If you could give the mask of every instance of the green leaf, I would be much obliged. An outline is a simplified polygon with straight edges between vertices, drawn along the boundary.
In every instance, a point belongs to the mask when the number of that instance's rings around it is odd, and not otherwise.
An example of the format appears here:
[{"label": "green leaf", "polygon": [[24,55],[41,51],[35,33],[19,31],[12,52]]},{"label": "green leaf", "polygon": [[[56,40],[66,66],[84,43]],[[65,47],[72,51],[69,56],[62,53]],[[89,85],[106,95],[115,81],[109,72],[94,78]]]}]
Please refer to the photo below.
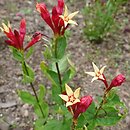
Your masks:
[{"label": "green leaf", "polygon": [[110,107],[104,107],[104,108],[100,110],[98,115],[96,119],[96,122],[97,126],[111,126],[116,124],[120,121],[121,117],[118,113],[118,110],[114,109],[116,108]]},{"label": "green leaf", "polygon": [[90,121],[88,125],[87,123],[87,130],[94,130],[94,129],[96,126],[96,121],[93,117],[93,120]]},{"label": "green leaf", "polygon": [[62,100],[59,95],[60,93],[61,95],[61,90],[60,86],[57,86],[53,85],[52,88],[52,97],[55,102],[59,104],[62,104]]},{"label": "green leaf", "polygon": [[74,76],[76,72],[75,68],[71,61],[68,59],[68,62],[70,66],[66,71],[63,77],[62,85],[63,84],[64,86],[64,84],[69,82]]},{"label": "green leaf", "polygon": [[28,59],[32,54],[34,50],[34,48],[32,47],[30,47],[27,52],[26,55],[26,59]]},{"label": "green leaf", "polygon": [[78,123],[77,128],[83,128],[84,124],[86,124],[85,117],[82,115],[81,114],[78,118]]},{"label": "green leaf", "polygon": [[25,83],[32,83],[33,81],[34,80],[30,77],[24,74],[23,73],[23,77],[22,82]]},{"label": "green leaf", "polygon": [[59,81],[58,74],[55,72],[51,70],[47,70],[47,72],[53,81],[53,83],[54,81],[56,85],[59,85]]},{"label": "green leaf", "polygon": [[72,120],[73,119],[68,119],[70,120],[64,120],[62,124],[62,130],[71,130]]},{"label": "green leaf", "polygon": [[106,106],[110,106],[108,107],[112,106],[115,107],[119,106],[123,106],[124,103],[120,100],[120,97],[115,93],[117,93],[117,89],[115,89],[117,88],[113,89],[109,92],[107,96],[107,100],[106,104],[103,105]]},{"label": "green leaf", "polygon": [[21,62],[22,61],[24,60],[24,57],[22,52],[15,48],[11,46],[9,47],[11,48],[13,55],[14,59]]},{"label": "green leaf", "polygon": [[39,85],[40,87],[38,95],[39,101],[43,101],[44,95],[45,97],[46,90],[44,85],[41,84]]},{"label": "green leaf", "polygon": [[[48,117],[49,109],[48,104],[46,102],[42,101],[43,102],[39,102],[44,115],[44,119]],[[43,118],[43,116],[40,109],[38,102],[36,105],[35,103],[34,110],[35,114],[40,118]]]},{"label": "green leaf", "polygon": [[60,59],[64,56],[67,44],[66,39],[64,36],[60,36],[62,37],[58,37],[56,40],[57,48],[57,55],[56,59]]},{"label": "green leaf", "polygon": [[51,50],[51,47],[47,46],[46,47],[46,48],[43,53],[43,54],[45,58],[45,59],[50,60],[53,58]]},{"label": "green leaf", "polygon": [[117,92],[118,91],[117,88],[114,88],[110,90],[107,96],[108,101],[109,100],[112,100]]},{"label": "green leaf", "polygon": [[35,97],[31,94],[29,92],[25,91],[18,90],[18,94],[22,101],[29,104],[34,105],[37,103]]},{"label": "green leaf", "polygon": [[95,105],[95,104],[93,101],[92,103],[86,111],[87,112],[83,113],[84,116],[88,123],[91,119],[92,121],[95,117],[96,110]]},{"label": "green leaf", "polygon": [[32,83],[34,80],[35,75],[33,69],[28,65],[24,62],[22,64],[23,78],[23,82],[26,83]]},{"label": "green leaf", "polygon": [[55,72],[49,69],[49,67],[45,64],[44,60],[43,62],[41,62],[40,66],[42,71],[45,75],[52,83],[52,84],[57,85],[58,84],[59,86],[59,83],[58,74]]},{"label": "green leaf", "polygon": [[112,126],[116,124],[120,121],[121,118],[118,116],[114,117],[110,117],[106,116],[105,118],[97,118],[96,121],[96,125],[99,126]]},{"label": "green leaf", "polygon": [[44,124],[46,120],[42,119],[43,118],[38,118],[35,122],[34,126],[35,126],[34,130],[43,130],[44,128]]},{"label": "green leaf", "polygon": [[50,121],[45,125],[43,130],[62,130],[62,122],[61,122],[57,120],[52,120]]},{"label": "green leaf", "polygon": [[[110,91],[110,95],[107,96],[107,103],[103,105],[105,106],[102,107],[114,107],[117,111],[118,109],[118,115],[122,116],[120,117],[122,118],[126,117],[126,116],[128,112],[126,105],[125,106],[124,102],[121,101],[119,96],[115,93],[112,92],[112,93]],[[111,95],[113,93],[113,96]]]},{"label": "green leaf", "polygon": [[56,120],[51,120],[45,125],[43,130],[71,130],[71,121],[69,120],[66,121],[65,119],[64,122],[63,122]]},{"label": "green leaf", "polygon": [[[66,69],[68,65],[67,55],[66,57],[65,55],[62,59],[58,60],[57,64],[58,62],[58,64],[60,72],[61,73],[63,73]],[[50,67],[51,70],[56,72],[57,74],[56,63],[56,62],[53,62]]]}]

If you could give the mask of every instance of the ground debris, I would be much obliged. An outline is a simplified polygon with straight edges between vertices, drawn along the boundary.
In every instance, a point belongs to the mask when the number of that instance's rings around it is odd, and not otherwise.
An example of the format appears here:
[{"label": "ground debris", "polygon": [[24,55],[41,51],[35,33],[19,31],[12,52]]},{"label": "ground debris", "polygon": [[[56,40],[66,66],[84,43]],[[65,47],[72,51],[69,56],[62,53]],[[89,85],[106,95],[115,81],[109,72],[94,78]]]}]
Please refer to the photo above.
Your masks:
[{"label": "ground debris", "polygon": [[9,101],[11,102],[1,103],[0,101],[0,108],[7,108],[12,107],[17,105],[18,104],[14,101]]}]

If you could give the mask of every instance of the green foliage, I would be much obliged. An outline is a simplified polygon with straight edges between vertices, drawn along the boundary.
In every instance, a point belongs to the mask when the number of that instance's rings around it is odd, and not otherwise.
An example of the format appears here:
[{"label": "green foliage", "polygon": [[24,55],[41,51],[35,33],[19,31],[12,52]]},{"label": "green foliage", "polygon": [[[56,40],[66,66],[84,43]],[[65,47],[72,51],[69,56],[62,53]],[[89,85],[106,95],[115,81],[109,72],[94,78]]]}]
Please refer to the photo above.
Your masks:
[{"label": "green foliage", "polygon": [[50,121],[44,126],[44,130],[57,130],[58,128],[58,130],[62,129],[62,123],[60,121],[52,120]]},{"label": "green foliage", "polygon": [[[61,74],[64,73],[68,66],[68,60],[67,56],[63,56],[65,57],[61,57],[63,58],[57,61],[59,62],[57,62],[59,66],[59,69]],[[57,72],[57,68],[56,67],[55,62],[52,62],[49,67],[50,69],[56,72]]]},{"label": "green foliage", "polygon": [[41,65],[40,66],[42,71],[45,75],[52,83],[56,85],[59,84],[58,75],[57,73],[49,69],[49,67],[44,63],[46,62],[41,62]]},{"label": "green foliage", "polygon": [[34,111],[36,115],[40,118],[44,117],[43,116],[41,113],[41,110],[39,108],[39,103],[40,105],[45,117],[43,118],[47,118],[47,117],[49,113],[49,109],[48,105],[45,101],[41,101],[43,102],[40,102],[34,105]]},{"label": "green foliage", "polygon": [[42,119],[43,118],[39,118],[35,121],[34,126],[35,126],[34,130],[43,130],[44,128],[44,124],[46,120]]},{"label": "green foliage", "polygon": [[68,58],[68,62],[69,66],[68,69],[64,72],[63,81],[62,80],[63,84],[67,83],[72,80],[72,79],[75,75],[76,74],[76,70],[74,66]]},{"label": "green foliage", "polygon": [[18,94],[21,99],[24,103],[29,103],[27,104],[35,105],[37,103],[35,98],[31,93],[26,91],[18,90]]},{"label": "green foliage", "polygon": [[26,55],[25,59],[31,58],[29,57],[32,55],[34,50],[33,47],[30,47],[27,52]]},{"label": "green foliage", "polygon": [[50,121],[44,126],[44,130],[62,130],[60,129],[65,130],[71,130],[70,121],[64,122],[56,120],[52,120]]},{"label": "green foliage", "polygon": [[40,102],[42,102],[44,97],[45,97],[46,91],[45,86],[41,84],[39,86],[40,88],[39,89],[38,98]]},{"label": "green foliage", "polygon": [[111,32],[113,32],[118,29],[117,28],[119,24],[118,22],[117,24],[115,17],[119,8],[123,1],[121,0],[118,1],[114,0],[107,0],[107,1],[103,3],[99,0],[98,0],[90,6],[86,6],[83,10],[83,12],[85,24],[84,32],[88,39],[88,40],[93,41],[97,43],[99,43]]},{"label": "green foliage", "polygon": [[56,38],[55,44],[56,43],[55,45],[56,49],[56,53],[55,51],[56,55],[55,53],[56,57],[54,58],[59,59],[63,58],[64,54],[65,56],[66,45],[67,47],[66,37],[63,36],[61,37]]},{"label": "green foliage", "polygon": [[22,62],[22,66],[23,76],[23,80],[21,80],[25,83],[32,83],[34,80],[35,75],[33,69],[28,65],[26,64],[28,63]]},{"label": "green foliage", "polygon": [[11,46],[9,47],[11,48],[14,59],[21,62],[25,59],[24,58],[23,52],[22,52],[15,48]]},{"label": "green foliage", "polygon": [[52,97],[55,102],[59,104],[63,103],[62,102],[61,98],[59,96],[60,92],[61,94],[61,90],[60,86],[54,85],[52,87]]},{"label": "green foliage", "polygon": [[123,118],[124,118],[127,112],[126,106],[125,106],[123,102],[121,102],[119,96],[117,95],[115,90],[111,90],[111,91],[107,96],[105,105],[104,103],[101,109],[100,108],[97,114],[97,108],[94,102],[91,105],[83,115],[84,117],[81,118],[85,118],[85,123],[87,126],[88,130],[93,130],[98,126],[111,126],[116,124]]}]

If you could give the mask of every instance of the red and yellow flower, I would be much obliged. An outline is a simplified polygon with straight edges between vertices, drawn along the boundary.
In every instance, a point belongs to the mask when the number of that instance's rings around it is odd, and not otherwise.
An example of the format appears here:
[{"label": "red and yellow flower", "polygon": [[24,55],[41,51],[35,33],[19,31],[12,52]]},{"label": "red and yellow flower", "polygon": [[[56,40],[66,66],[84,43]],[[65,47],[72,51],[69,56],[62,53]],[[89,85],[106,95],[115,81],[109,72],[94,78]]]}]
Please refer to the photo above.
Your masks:
[{"label": "red and yellow flower", "polygon": [[[45,4],[43,3],[37,3],[36,6],[37,11],[38,11],[43,19],[49,26],[53,31],[54,33],[54,35],[64,35],[65,30],[67,29],[69,24],[76,24],[76,22],[75,22],[72,20],[71,20],[78,12],[78,11],[73,13],[69,15],[68,12],[67,6],[65,6],[64,2],[64,0],[58,0],[58,2],[57,6],[54,6],[52,10],[52,14],[50,14]],[[64,10],[64,15],[62,15],[63,11]],[[65,7],[65,11],[64,8],[64,6]]]},{"label": "red and yellow flower", "polygon": [[85,112],[90,105],[91,105],[92,101],[93,100],[91,96],[87,96],[81,97],[79,100],[80,88],[77,89],[73,92],[71,88],[66,84],[65,87],[66,92],[63,94],[58,95],[66,102],[66,106],[68,109],[72,114],[74,119],[77,119],[80,115],[81,113]]},{"label": "red and yellow flower", "polygon": [[81,102],[80,101],[78,98],[80,93],[80,88],[77,89],[73,92],[71,88],[66,84],[65,86],[66,92],[67,95],[62,94],[58,95],[66,102],[66,107],[71,106],[77,103],[77,102]]},{"label": "red and yellow flower", "polygon": [[92,76],[93,76],[93,78],[91,82],[93,82],[95,80],[105,80],[104,76],[103,75],[104,70],[106,66],[103,66],[99,71],[99,68],[92,62],[93,67],[94,71],[95,72],[86,72],[86,74],[88,74]]},{"label": "red and yellow flower", "polygon": [[9,45],[12,46],[17,49],[23,51],[25,51],[26,50],[40,40],[42,36],[43,35],[39,33],[39,34],[32,38],[32,40],[28,43],[26,47],[23,47],[24,42],[24,38],[26,34],[26,23],[25,19],[22,19],[20,23],[20,26],[19,31],[15,29],[16,30],[12,31],[10,23],[8,21],[8,25],[7,25],[3,23],[2,24],[3,27],[0,28],[6,35],[8,39],[9,40],[4,41]]}]

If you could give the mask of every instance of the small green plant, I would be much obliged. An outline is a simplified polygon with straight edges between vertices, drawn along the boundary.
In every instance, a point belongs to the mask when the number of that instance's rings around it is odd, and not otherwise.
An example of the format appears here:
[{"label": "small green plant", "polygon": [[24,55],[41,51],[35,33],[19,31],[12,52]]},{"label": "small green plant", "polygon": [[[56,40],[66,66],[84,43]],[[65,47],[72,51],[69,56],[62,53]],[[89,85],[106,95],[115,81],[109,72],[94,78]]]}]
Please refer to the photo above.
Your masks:
[{"label": "small green plant", "polygon": [[116,15],[118,10],[119,10],[120,5],[127,1],[119,0],[95,0],[97,1],[91,4],[92,5],[85,6],[85,8],[83,10],[84,19],[85,23],[85,27],[84,32],[88,39],[88,40],[92,42],[93,40],[96,43],[101,43],[104,38],[105,37],[111,32],[115,31],[118,27],[118,25],[115,18]]},{"label": "small green plant", "polygon": [[[45,98],[47,91],[45,86],[39,83],[39,86],[35,86],[34,85],[35,77],[36,73],[32,68],[27,62],[32,55],[33,51],[32,46],[44,37],[46,36],[38,31],[34,34],[31,41],[26,45],[24,45],[24,39],[26,35],[26,20],[23,18],[20,23],[20,30],[12,29],[10,24],[7,25],[3,23],[1,29],[6,35],[8,39],[6,42],[9,45],[13,55],[14,59],[16,59],[21,66],[23,77],[22,82],[32,88],[32,94],[30,91],[18,90],[18,94],[23,102],[32,105],[34,112],[37,116],[37,118],[34,122],[34,130],[94,130],[98,126],[111,126],[116,124],[122,119],[126,116],[127,112],[126,106],[120,99],[117,93],[116,87],[120,86],[125,80],[125,76],[122,74],[117,75],[116,77],[112,79],[111,83],[109,84],[104,73],[105,66],[100,69],[93,63],[94,72],[85,72],[93,77],[92,82],[96,80],[100,80],[104,85],[103,94],[100,98],[96,97],[96,101],[89,95],[80,96],[81,87],[74,89],[68,85],[71,80],[75,76],[76,70],[74,66],[70,60],[66,49],[68,44],[65,32],[68,28],[70,24],[78,25],[77,23],[71,19],[79,12],[77,11],[68,15],[68,9],[63,0],[58,0],[58,5],[53,7],[51,15],[44,3],[37,3],[36,6],[37,11],[38,11],[43,19],[53,32],[53,35],[49,42],[46,45],[45,51],[43,52],[44,56],[44,61],[41,61],[40,66],[43,73],[51,82],[52,85],[51,90],[50,100],[48,102]],[[36,92],[36,87],[39,89]],[[52,102],[50,106],[50,102]]]}]

